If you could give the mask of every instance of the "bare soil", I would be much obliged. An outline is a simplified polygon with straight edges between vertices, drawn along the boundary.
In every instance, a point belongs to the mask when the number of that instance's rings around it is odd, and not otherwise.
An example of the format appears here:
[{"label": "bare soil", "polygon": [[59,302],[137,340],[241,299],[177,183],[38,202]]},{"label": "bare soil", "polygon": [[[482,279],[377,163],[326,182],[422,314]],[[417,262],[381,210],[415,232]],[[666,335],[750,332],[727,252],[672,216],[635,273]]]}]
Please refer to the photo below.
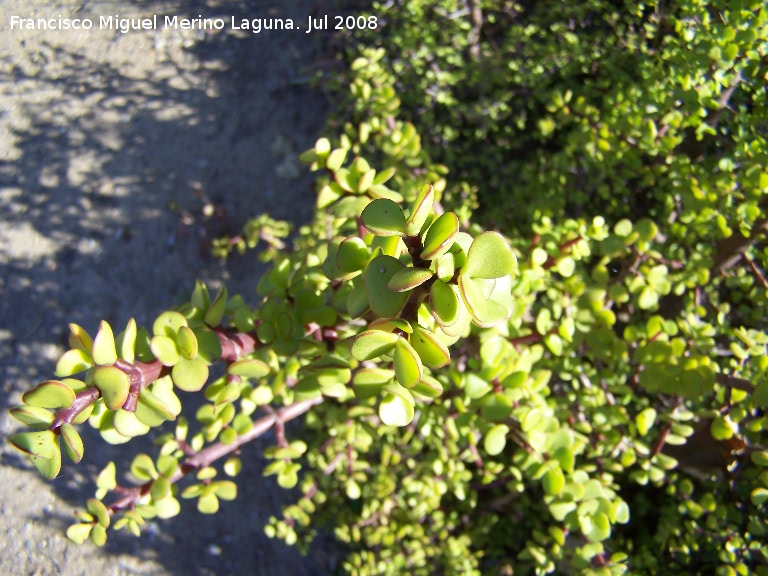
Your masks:
[{"label": "bare soil", "polygon": [[[197,278],[251,298],[262,266],[255,257],[236,257],[221,265],[208,254],[211,238],[237,231],[247,218],[263,212],[298,223],[310,220],[313,203],[312,178],[295,158],[320,135],[327,107],[326,98],[310,85],[314,72],[334,56],[322,32],[231,30],[229,18],[291,18],[302,28],[318,6],[317,0],[166,0],[3,0],[0,4],[0,204],[0,434],[0,528],[6,538],[0,552],[0,575],[329,574],[337,559],[324,539],[307,556],[263,535],[263,525],[291,496],[261,474],[264,463],[255,445],[239,479],[240,496],[214,516],[202,516],[187,502],[181,518],[151,523],[141,538],[113,532],[105,549],[73,545],[63,536],[73,514],[94,493],[94,476],[111,459],[123,475],[132,454],[151,450],[150,438],[117,448],[105,444],[85,426],[86,459],[77,467],[66,461],[60,477],[49,483],[41,479],[26,459],[4,440],[18,425],[6,415],[24,390],[52,376],[56,358],[64,351],[70,321],[94,333],[103,318],[119,331],[132,316],[145,326],[160,312],[188,296]],[[115,30],[10,30],[10,18],[98,18],[116,14],[131,16],[223,17],[228,27],[216,32],[164,29],[123,32]]]}]

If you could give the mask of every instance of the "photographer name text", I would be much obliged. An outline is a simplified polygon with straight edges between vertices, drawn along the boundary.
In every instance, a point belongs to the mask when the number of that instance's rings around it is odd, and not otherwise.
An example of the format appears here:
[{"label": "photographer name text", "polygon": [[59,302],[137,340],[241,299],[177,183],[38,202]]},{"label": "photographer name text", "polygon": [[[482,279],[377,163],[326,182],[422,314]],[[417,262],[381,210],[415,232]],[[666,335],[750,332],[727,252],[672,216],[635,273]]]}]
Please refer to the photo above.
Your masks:
[{"label": "photographer name text", "polygon": [[243,18],[232,16],[228,18],[204,18],[200,15],[196,18],[183,18],[178,16],[122,17],[117,14],[113,16],[100,16],[98,20],[89,18],[69,18],[61,16],[50,18],[27,18],[16,15],[9,16],[10,30],[90,30],[94,29],[105,30],[114,30],[124,33],[143,30],[155,30],[166,28],[185,30],[220,31],[228,27],[232,30],[243,30],[258,34],[263,32],[289,30],[311,33],[317,31],[350,30],[376,30],[379,19],[375,16],[354,16],[324,15],[316,17],[309,16],[306,22],[296,22],[290,18]]}]

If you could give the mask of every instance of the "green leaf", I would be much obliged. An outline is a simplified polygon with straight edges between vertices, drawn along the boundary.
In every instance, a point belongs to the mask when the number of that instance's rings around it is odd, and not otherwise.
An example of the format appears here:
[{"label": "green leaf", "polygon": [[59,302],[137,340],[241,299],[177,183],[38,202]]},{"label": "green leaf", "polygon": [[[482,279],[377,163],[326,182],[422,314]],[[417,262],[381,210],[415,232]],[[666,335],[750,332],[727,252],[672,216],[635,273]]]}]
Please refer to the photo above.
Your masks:
[{"label": "green leaf", "polygon": [[372,233],[379,236],[404,236],[406,223],[405,217],[401,208],[398,204],[391,200],[382,198],[373,201],[366,206],[361,215],[361,219],[364,226]]},{"label": "green leaf", "polygon": [[364,269],[371,255],[369,248],[361,238],[357,237],[350,237],[343,240],[340,244],[336,253],[336,264],[340,271],[346,274]]},{"label": "green leaf", "polygon": [[405,231],[407,236],[414,236],[418,235],[431,213],[433,209],[435,198],[434,190],[431,184],[425,184],[419,193],[411,206],[410,215],[407,220]]},{"label": "green leaf", "polygon": [[204,386],[208,378],[209,372],[208,367],[204,361],[198,358],[190,360],[181,358],[178,363],[173,366],[172,373],[172,378],[175,385],[182,390],[188,392],[197,392]]},{"label": "green leaf", "polygon": [[109,462],[99,474],[96,480],[96,484],[99,490],[106,492],[112,490],[117,486],[116,477],[116,467],[114,462]]},{"label": "green leaf", "polygon": [[113,421],[113,425],[116,431],[123,436],[131,438],[143,435],[149,432],[150,427],[139,420],[134,412],[130,412],[123,410],[117,410],[114,415]]},{"label": "green leaf", "polygon": [[463,300],[475,324],[481,327],[493,327],[506,319],[510,313],[504,306],[494,300],[489,300],[484,293],[483,287],[478,280],[473,280],[469,276],[459,275],[459,290]]},{"label": "green leaf", "polygon": [[395,316],[401,311],[408,299],[408,293],[402,292],[393,292],[386,287],[395,273],[404,268],[403,264],[395,258],[387,255],[382,255],[373,259],[367,266],[364,277],[367,294],[370,308],[378,317],[391,318]]},{"label": "green leaf", "polygon": [[118,337],[116,341],[117,350],[120,357],[127,362],[133,363],[135,359],[135,347],[138,333],[137,326],[135,319],[131,318],[127,324],[125,331],[120,335]]},{"label": "green leaf", "polygon": [[337,148],[332,151],[327,157],[326,164],[326,168],[332,172],[335,172],[339,170],[343,164],[349,149],[343,148]]},{"label": "green leaf", "polygon": [[75,400],[75,393],[72,388],[63,382],[52,380],[41,383],[25,393],[22,397],[22,401],[31,406],[41,408],[69,408]]},{"label": "green leaf", "polygon": [[512,411],[513,403],[507,396],[502,393],[495,393],[487,395],[483,398],[481,412],[482,416],[487,420],[491,421],[498,420],[503,420],[509,417]]},{"label": "green leaf", "polygon": [[753,451],[750,456],[753,464],[760,467],[768,467],[768,451]]},{"label": "green leaf", "polygon": [[428,230],[424,242],[424,247],[420,255],[423,260],[433,260],[444,254],[450,249],[459,230],[459,220],[456,214],[452,212],[446,212],[438,217],[431,225]]},{"label": "green leaf", "polygon": [[653,408],[649,407],[638,414],[635,420],[639,434],[644,437],[654,425],[657,415],[657,411]]},{"label": "green leaf", "polygon": [[215,481],[212,485],[215,487],[215,493],[218,498],[225,500],[230,501],[234,500],[237,496],[237,486],[234,482],[226,480]]},{"label": "green leaf", "polygon": [[159,315],[153,324],[153,335],[158,336],[160,335],[175,338],[178,331],[182,326],[187,326],[188,324],[186,317],[180,313],[175,311],[166,311]]},{"label": "green leaf", "polygon": [[126,373],[114,366],[98,366],[94,369],[93,376],[93,380],[94,384],[100,391],[106,407],[110,410],[117,410],[124,404],[128,397],[130,386],[130,377]]},{"label": "green leaf", "polygon": [[79,463],[83,457],[84,451],[84,447],[82,439],[74,427],[70,423],[65,423],[60,427],[61,436],[64,441],[64,446],[67,456],[75,463]]},{"label": "green leaf", "polygon": [[410,388],[414,386],[418,383],[422,376],[423,371],[421,359],[410,343],[405,338],[399,337],[395,345],[394,356],[394,364],[395,376],[399,384],[406,388]]},{"label": "green leaf", "polygon": [[93,346],[91,354],[94,363],[98,365],[113,365],[118,359],[115,340],[111,327],[106,321],[102,321],[98,332],[93,342]]},{"label": "green leaf", "polygon": [[385,393],[384,397],[379,406],[378,414],[381,420],[384,424],[391,426],[400,427],[407,426],[413,420],[414,414],[414,409],[413,404],[400,395]]},{"label": "green leaf", "polygon": [[153,480],[158,477],[158,474],[153,461],[151,457],[144,453],[136,455],[133,460],[130,467],[130,472],[138,481],[143,482]]},{"label": "green leaf", "polygon": [[407,267],[399,270],[391,277],[387,285],[388,289],[395,292],[402,292],[409,291],[430,279],[433,275],[432,271],[419,268]]},{"label": "green leaf", "polygon": [[504,450],[506,443],[506,437],[510,430],[508,426],[504,424],[499,424],[492,427],[486,434],[484,440],[484,446],[485,450],[489,455],[494,456],[498,455]]},{"label": "green leaf", "polygon": [[95,498],[89,498],[87,501],[86,508],[89,513],[99,522],[97,523],[105,528],[109,527],[111,518],[107,507],[99,500]]},{"label": "green leaf", "polygon": [[644,310],[648,310],[656,306],[658,302],[658,295],[654,289],[650,286],[646,286],[641,292],[638,298],[638,307]]},{"label": "green leaf", "polygon": [[162,335],[156,335],[151,339],[150,346],[152,352],[157,359],[165,366],[173,366],[178,363],[181,357],[176,343],[174,339],[168,336]]},{"label": "green leaf", "polygon": [[367,330],[358,335],[355,339],[351,349],[353,357],[359,361],[370,360],[377,358],[385,354],[389,354],[393,349],[400,336],[396,334],[379,330]]},{"label": "green leaf", "polygon": [[175,420],[175,415],[162,399],[156,395],[147,388],[144,388],[140,393],[135,414],[138,420],[144,424],[151,427],[159,426],[162,422]]},{"label": "green leaf", "polygon": [[547,470],[542,479],[542,484],[545,494],[550,495],[559,495],[565,485],[565,478],[562,470],[559,465],[555,464],[547,466]]},{"label": "green leaf", "polygon": [[717,440],[726,440],[731,438],[734,433],[733,423],[731,422],[730,418],[719,415],[711,422],[710,428],[712,437]]},{"label": "green leaf", "polygon": [[71,322],[69,325],[70,333],[68,337],[68,342],[71,348],[80,350],[86,353],[90,357],[93,341],[89,334],[80,326]]},{"label": "green leaf", "polygon": [[430,368],[437,369],[448,365],[450,361],[450,354],[446,346],[441,342],[437,338],[433,333],[417,324],[414,327],[413,332],[409,337],[409,341],[422,363]]},{"label": "green leaf", "polygon": [[206,310],[210,304],[210,296],[207,287],[204,282],[198,279],[196,282],[195,287],[191,296],[190,302],[193,307],[200,310]]},{"label": "green leaf", "polygon": [[69,526],[66,532],[67,538],[78,544],[83,544],[89,537],[92,529],[94,525],[90,523],[78,523]]},{"label": "green leaf", "polygon": [[71,349],[63,354],[58,360],[55,371],[55,375],[59,377],[67,377],[83,371],[89,368],[93,365],[90,354],[80,349]]},{"label": "green leaf", "polygon": [[184,358],[190,360],[197,355],[198,347],[197,339],[194,332],[187,326],[182,326],[179,330],[176,336],[176,342],[180,355]]},{"label": "green leaf", "polygon": [[768,489],[764,488],[755,488],[751,493],[750,498],[753,505],[757,507],[761,507],[768,502]]},{"label": "green leaf", "polygon": [[44,459],[52,459],[58,450],[56,443],[57,438],[53,431],[48,430],[42,431],[34,431],[19,433],[14,435],[10,438],[10,442],[17,448],[31,455]]},{"label": "green leaf", "polygon": [[443,388],[440,382],[436,379],[427,375],[423,375],[421,379],[411,390],[412,393],[428,398],[437,398],[443,394]]},{"label": "green leaf", "polygon": [[474,239],[467,255],[467,264],[461,269],[461,274],[470,278],[492,279],[514,274],[517,269],[517,258],[504,237],[495,232],[483,232]]},{"label": "green leaf", "polygon": [[430,306],[432,314],[438,324],[442,326],[451,326],[458,320],[460,303],[459,296],[455,287],[437,279],[432,285],[430,289]]},{"label": "green leaf", "polygon": [[211,327],[216,327],[220,324],[226,308],[227,300],[228,296],[226,287],[222,287],[206,312],[205,317],[205,323]]},{"label": "green leaf", "polygon": [[257,379],[263,378],[270,373],[270,367],[264,362],[257,359],[241,359],[231,364],[227,370],[228,373],[234,375]]},{"label": "green leaf", "polygon": [[51,458],[44,458],[30,454],[30,459],[37,469],[40,474],[46,479],[51,480],[58,476],[61,469],[61,452],[58,444],[58,440],[55,440],[53,454]]},{"label": "green leaf", "polygon": [[379,368],[364,368],[356,371],[353,380],[353,384],[356,397],[362,400],[377,396],[385,385],[391,382],[395,375],[394,370]]},{"label": "green leaf", "polygon": [[46,409],[33,406],[23,405],[10,409],[10,414],[17,420],[28,426],[43,429],[48,428],[53,422],[55,417],[53,413]]},{"label": "green leaf", "polygon": [[199,512],[206,514],[213,514],[219,511],[219,501],[214,493],[207,493],[209,494],[204,494],[198,499],[197,506]]}]

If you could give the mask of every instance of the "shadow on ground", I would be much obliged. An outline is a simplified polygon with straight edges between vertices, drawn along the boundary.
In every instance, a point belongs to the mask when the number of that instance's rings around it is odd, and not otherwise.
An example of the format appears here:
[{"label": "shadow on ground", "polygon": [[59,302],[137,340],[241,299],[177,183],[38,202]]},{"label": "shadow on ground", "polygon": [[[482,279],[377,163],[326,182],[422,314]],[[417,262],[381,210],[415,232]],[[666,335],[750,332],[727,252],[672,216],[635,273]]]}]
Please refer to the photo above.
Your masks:
[{"label": "shadow on ground", "polygon": [[[16,427],[4,413],[28,387],[51,376],[56,358],[64,349],[68,322],[75,322],[93,333],[104,318],[119,332],[131,316],[144,325],[161,311],[186,297],[199,277],[214,289],[223,284],[249,298],[261,269],[256,258],[233,257],[225,266],[210,258],[210,239],[237,231],[247,218],[263,212],[301,224],[312,218],[312,178],[295,158],[320,135],[327,107],[325,97],[311,87],[311,77],[334,60],[331,36],[321,34],[233,31],[228,28],[219,32],[161,29],[149,31],[8,31],[0,35],[0,336],[0,361],[3,389],[1,428],[5,436]],[[172,521],[156,522],[140,540],[116,534],[103,551],[68,545],[61,534],[71,520],[70,512],[94,492],[93,477],[108,460],[149,449],[146,442],[130,448],[106,446],[86,431],[86,460],[79,467],[66,463],[61,477],[49,484],[38,479],[25,460],[3,442],[0,481],[3,490],[0,511],[16,549],[0,551],[0,572],[11,574],[325,574],[334,570],[334,553],[320,550],[310,559],[263,536],[263,524],[287,499],[271,479],[261,479],[262,461],[258,455],[248,462],[238,482],[241,496],[214,518],[192,512]],[[303,0],[297,2],[226,0],[148,2],[63,0],[52,7],[44,0],[4,2],[8,14],[49,18],[58,16],[96,19],[113,14],[229,17],[293,18],[301,27],[315,10],[341,14],[342,7]]]}]

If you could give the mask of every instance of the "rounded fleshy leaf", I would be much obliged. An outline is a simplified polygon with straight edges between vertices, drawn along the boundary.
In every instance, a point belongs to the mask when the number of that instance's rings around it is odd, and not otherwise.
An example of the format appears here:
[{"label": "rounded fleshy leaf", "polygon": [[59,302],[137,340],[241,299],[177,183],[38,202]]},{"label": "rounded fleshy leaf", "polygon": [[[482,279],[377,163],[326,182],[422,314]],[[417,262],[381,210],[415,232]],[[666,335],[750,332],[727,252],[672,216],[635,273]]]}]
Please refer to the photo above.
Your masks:
[{"label": "rounded fleshy leaf", "polygon": [[180,504],[178,500],[171,496],[170,496],[154,502],[154,507],[158,518],[165,519],[173,518],[179,514],[181,510]]},{"label": "rounded fleshy leaf", "polygon": [[426,184],[422,188],[411,206],[410,214],[406,222],[406,227],[405,231],[407,236],[414,236],[418,235],[427,220],[433,209],[435,198],[434,190],[431,184]]},{"label": "rounded fleshy leaf", "polygon": [[130,468],[131,473],[139,482],[145,482],[157,478],[158,474],[153,460],[149,455],[142,453],[133,458]]},{"label": "rounded fleshy leaf", "polygon": [[111,517],[107,508],[101,501],[95,498],[90,498],[87,502],[86,507],[87,511],[96,519],[99,524],[105,528],[109,528]]},{"label": "rounded fleshy leaf", "polygon": [[[390,392],[385,393],[384,397],[380,403],[378,412],[380,418],[384,424],[399,427],[407,426],[413,420],[414,412],[413,400],[408,390],[398,387],[403,391],[397,394]],[[389,385],[384,389],[391,389],[396,385]],[[406,397],[402,392],[409,393]],[[408,398],[410,395],[410,402]]]},{"label": "rounded fleshy leaf", "polygon": [[380,330],[388,332],[393,332],[396,330],[401,330],[402,332],[410,334],[413,330],[411,323],[406,320],[399,318],[380,318],[374,320],[369,323],[368,328],[372,330]]},{"label": "rounded fleshy leaf", "polygon": [[152,352],[159,361],[165,366],[173,366],[178,363],[181,358],[178,347],[174,339],[168,336],[162,335],[156,335],[151,339],[150,346]]},{"label": "rounded fleshy leaf", "polygon": [[67,538],[78,544],[83,544],[88,539],[94,525],[90,523],[78,523],[69,526],[66,532]]},{"label": "rounded fleshy leaf", "polygon": [[44,429],[49,427],[53,422],[55,417],[52,412],[44,408],[26,405],[22,405],[11,409],[9,412],[15,419],[30,427]]},{"label": "rounded fleshy leaf", "polygon": [[372,233],[381,236],[404,236],[405,232],[406,220],[401,207],[396,203],[389,199],[382,198],[373,201],[366,206],[361,215],[362,224]]},{"label": "rounded fleshy leaf", "polygon": [[69,408],[75,400],[75,393],[72,388],[63,382],[52,380],[39,384],[32,389],[26,392],[22,397],[22,401],[31,406],[42,408]]},{"label": "rounded fleshy leaf", "polygon": [[43,431],[34,431],[19,433],[14,435],[10,438],[10,442],[17,448],[28,454],[44,459],[50,459],[54,457],[54,453],[59,450],[56,444],[56,436],[52,430],[45,430]]},{"label": "rounded fleshy leaf", "polygon": [[453,324],[458,320],[460,303],[456,289],[452,286],[440,280],[436,280],[430,288],[430,297],[429,301],[432,314],[438,324],[442,326],[449,326]]},{"label": "rounded fleshy leaf", "polygon": [[209,370],[205,362],[197,358],[190,360],[182,358],[177,364],[173,366],[172,373],[173,382],[179,389],[189,392],[195,392],[200,390],[205,384],[208,378]]},{"label": "rounded fleshy leaf", "polygon": [[489,300],[485,294],[483,285],[480,282],[462,274],[459,278],[459,287],[462,298],[475,324],[481,327],[491,327],[497,325],[508,317],[510,313],[505,307],[494,300]]},{"label": "rounded fleshy leaf", "polygon": [[84,451],[84,444],[79,434],[71,424],[66,423],[61,426],[61,436],[64,442],[65,451],[68,457],[75,463],[79,463],[83,457]]},{"label": "rounded fleshy leaf", "polygon": [[443,387],[437,379],[427,375],[423,375],[421,379],[411,390],[412,393],[428,398],[436,398],[443,394]]},{"label": "rounded fleshy leaf", "polygon": [[94,369],[93,377],[93,381],[95,385],[100,391],[106,407],[110,410],[117,410],[124,404],[128,397],[130,386],[130,378],[125,372],[113,366],[99,366]]},{"label": "rounded fleshy leaf", "polygon": [[185,316],[178,312],[174,311],[166,311],[159,315],[153,324],[153,334],[156,336],[161,335],[173,338],[182,326],[187,326],[188,322]]},{"label": "rounded fleshy leaf", "polygon": [[391,277],[387,285],[388,289],[395,292],[404,292],[409,291],[427,281],[434,275],[432,271],[421,268],[406,267],[399,270]]},{"label": "rounded fleshy leaf", "polygon": [[218,498],[229,501],[236,499],[237,495],[237,486],[234,482],[226,480],[222,480],[212,483],[215,487],[215,493]]},{"label": "rounded fleshy leaf", "polygon": [[197,356],[195,356],[209,364],[221,356],[221,342],[218,336],[214,331],[206,329],[195,330],[198,345]]},{"label": "rounded fleshy leaf", "polygon": [[336,265],[344,274],[363,270],[371,255],[368,247],[362,239],[358,237],[349,237],[341,242],[336,253]]},{"label": "rounded fleshy leaf", "polygon": [[481,233],[473,241],[467,255],[467,263],[462,269],[461,274],[473,278],[492,279],[514,274],[517,269],[517,258],[506,240],[496,232],[489,231]]},{"label": "rounded fleshy leaf", "polygon": [[119,356],[124,360],[132,364],[135,359],[135,347],[138,331],[135,319],[131,318],[127,324],[125,331],[117,337],[116,343]]},{"label": "rounded fleshy leaf", "polygon": [[90,368],[93,364],[90,354],[78,348],[73,348],[62,355],[57,362],[55,371],[55,375],[59,377],[64,377],[76,374]]},{"label": "rounded fleshy leaf", "polygon": [[151,427],[158,426],[164,422],[170,420],[175,420],[175,415],[165,403],[157,396],[146,388],[141,391],[138,401],[135,413],[138,420],[144,424]]},{"label": "rounded fleshy leaf", "polygon": [[353,385],[356,397],[362,400],[376,396],[379,394],[383,387],[391,382],[395,375],[394,371],[389,369],[375,368],[365,368],[356,371],[353,381]]},{"label": "rounded fleshy leaf", "polygon": [[150,427],[139,420],[134,412],[128,412],[124,410],[119,410],[115,412],[113,423],[116,431],[122,435],[130,438],[140,436],[149,432]]},{"label": "rounded fleshy leaf", "polygon": [[447,252],[453,244],[455,237],[459,230],[459,220],[457,215],[452,212],[446,212],[437,218],[428,229],[424,242],[424,247],[420,257],[425,260],[432,260]]},{"label": "rounded fleshy leaf", "polygon": [[494,456],[499,454],[504,450],[506,443],[506,438],[510,428],[504,424],[498,424],[490,429],[486,434],[484,440],[484,446],[485,450],[489,455]]},{"label": "rounded fleshy leaf", "polygon": [[180,356],[189,360],[197,356],[198,346],[197,339],[194,332],[187,326],[182,326],[179,330],[176,336],[176,342]]},{"label": "rounded fleshy leaf", "polygon": [[77,324],[73,323],[69,324],[70,332],[68,339],[68,343],[72,349],[78,349],[85,352],[90,355],[92,349],[93,341],[87,331]]},{"label": "rounded fleshy leaf", "polygon": [[263,361],[256,359],[242,359],[233,363],[228,367],[227,372],[233,375],[242,376],[248,378],[254,378],[258,379],[267,376],[270,372],[269,366]]},{"label": "rounded fleshy leaf", "polygon": [[416,352],[422,363],[430,368],[437,369],[446,366],[450,361],[450,354],[446,346],[441,342],[437,338],[433,333],[419,325],[415,325],[413,333],[409,338],[410,344]]},{"label": "rounded fleshy leaf", "polygon": [[115,411],[107,411],[104,416],[100,421],[98,428],[102,437],[107,443],[115,445],[123,444],[130,441],[131,438],[120,434],[115,428],[113,424]]},{"label": "rounded fleshy leaf", "polygon": [[116,345],[113,332],[111,326],[105,321],[101,321],[99,330],[94,339],[91,355],[95,364],[108,366],[114,364],[117,360],[117,356]]},{"label": "rounded fleshy leaf", "polygon": [[394,292],[388,289],[387,285],[394,274],[404,268],[403,264],[394,257],[382,255],[373,259],[367,266],[364,277],[367,294],[370,308],[378,317],[391,318],[395,316],[401,311],[408,299],[408,293]]},{"label": "rounded fleshy leaf", "polygon": [[209,292],[205,283],[198,279],[196,282],[195,287],[191,296],[190,302],[193,307],[202,310],[206,310],[210,305],[210,297]]},{"label": "rounded fleshy leaf", "polygon": [[553,465],[550,465],[542,478],[542,484],[545,494],[554,496],[559,494],[565,485],[565,477],[561,468],[556,463],[552,462]]},{"label": "rounded fleshy leaf", "polygon": [[395,376],[399,384],[406,388],[410,388],[416,385],[420,381],[423,374],[422,362],[419,355],[409,342],[404,338],[400,337],[396,343],[394,353],[394,364]]},{"label": "rounded fleshy leaf", "polygon": [[49,480],[54,479],[59,473],[61,469],[61,451],[59,447],[58,439],[54,439],[53,454],[51,458],[44,458],[30,454],[29,458],[43,477]]},{"label": "rounded fleshy leaf", "polygon": [[222,287],[217,294],[210,306],[207,310],[205,316],[205,322],[208,326],[215,327],[220,324],[226,308],[228,295],[226,287]]}]

